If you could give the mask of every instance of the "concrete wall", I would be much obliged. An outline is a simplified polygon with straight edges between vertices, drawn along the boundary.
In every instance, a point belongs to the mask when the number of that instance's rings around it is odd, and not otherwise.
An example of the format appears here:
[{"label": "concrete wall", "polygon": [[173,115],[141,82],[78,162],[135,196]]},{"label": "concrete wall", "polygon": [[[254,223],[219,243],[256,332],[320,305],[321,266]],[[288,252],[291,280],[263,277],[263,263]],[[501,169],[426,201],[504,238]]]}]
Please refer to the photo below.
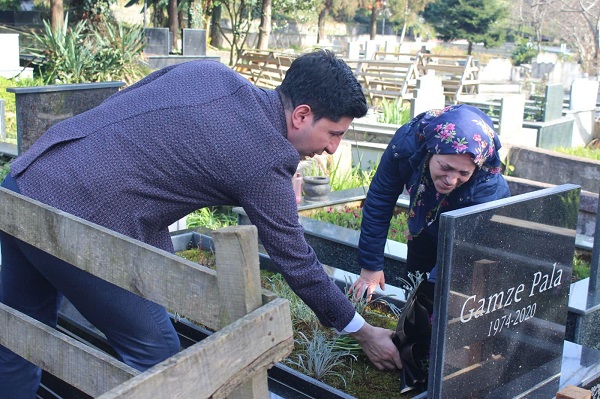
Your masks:
[{"label": "concrete wall", "polygon": [[588,160],[578,157],[558,153],[553,151],[537,148],[511,145],[508,149],[507,154],[507,158],[510,165],[514,166],[514,170],[511,174],[512,176],[544,183],[556,185],[570,183],[580,185],[583,190],[598,194],[600,190],[600,161]]},{"label": "concrete wall", "polygon": [[[580,196],[580,200],[578,220],[576,231],[577,234],[589,237],[593,237],[595,232],[595,227],[597,216],[599,194],[582,190]],[[513,196],[551,187],[555,185],[511,176],[505,176]]]}]

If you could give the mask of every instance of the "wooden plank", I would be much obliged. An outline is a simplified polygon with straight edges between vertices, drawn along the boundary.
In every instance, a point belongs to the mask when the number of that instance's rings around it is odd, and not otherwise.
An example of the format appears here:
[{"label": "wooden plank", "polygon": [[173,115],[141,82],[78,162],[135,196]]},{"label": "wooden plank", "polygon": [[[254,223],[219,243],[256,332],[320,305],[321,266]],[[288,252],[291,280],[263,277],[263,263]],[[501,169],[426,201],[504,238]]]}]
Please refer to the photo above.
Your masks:
[{"label": "wooden plank", "polygon": [[229,325],[216,333],[99,397],[98,399],[138,399],[159,398],[180,399],[197,398],[225,398],[241,383],[290,354],[293,347],[293,337],[288,301],[278,298]]},{"label": "wooden plank", "polygon": [[[221,326],[223,327],[257,309],[262,305],[262,301],[257,231],[254,225],[227,227],[214,232],[212,236],[215,244],[216,265],[218,272],[219,300],[221,305],[220,312]],[[251,380],[243,384],[230,394],[230,399],[243,398],[268,398],[267,374],[266,370],[262,370]]]},{"label": "wooden plank", "polygon": [[245,225],[243,226],[231,226],[213,232],[212,236],[215,246],[216,267],[218,272],[217,281],[219,289],[220,316],[221,328],[257,309],[262,305],[262,301],[257,233],[255,225]]},{"label": "wooden plank", "polygon": [[212,329],[219,328],[219,306],[217,280],[215,271],[87,221],[0,187],[0,229],[57,257],[77,267],[136,294],[162,305],[188,318],[201,323]]},{"label": "wooden plank", "polygon": [[118,361],[112,357],[102,352],[92,348],[28,316],[0,303],[0,344],[73,386],[90,395],[97,396],[119,385],[140,373],[140,372]]}]

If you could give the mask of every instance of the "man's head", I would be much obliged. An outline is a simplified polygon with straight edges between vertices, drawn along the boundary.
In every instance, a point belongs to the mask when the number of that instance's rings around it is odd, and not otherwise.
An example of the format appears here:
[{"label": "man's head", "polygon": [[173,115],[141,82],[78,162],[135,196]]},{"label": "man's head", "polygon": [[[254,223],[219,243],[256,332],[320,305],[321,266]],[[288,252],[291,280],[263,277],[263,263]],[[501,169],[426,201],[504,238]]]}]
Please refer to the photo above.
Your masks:
[{"label": "man's head", "polygon": [[294,60],[286,73],[284,80],[278,89],[284,95],[284,103],[286,110],[290,111],[303,104],[310,106],[315,122],[322,118],[326,118],[337,123],[342,117],[359,118],[367,114],[368,107],[361,86],[346,63],[336,58],[334,54],[326,50],[319,50],[303,55]]},{"label": "man's head", "polygon": [[311,156],[325,152],[332,154],[337,148],[343,135],[354,118],[361,117],[366,114],[368,107],[361,87],[349,68],[343,61],[338,59],[329,51],[319,50],[301,56],[293,62],[278,90],[281,94],[286,113],[287,129],[288,140],[292,143],[302,157]]}]

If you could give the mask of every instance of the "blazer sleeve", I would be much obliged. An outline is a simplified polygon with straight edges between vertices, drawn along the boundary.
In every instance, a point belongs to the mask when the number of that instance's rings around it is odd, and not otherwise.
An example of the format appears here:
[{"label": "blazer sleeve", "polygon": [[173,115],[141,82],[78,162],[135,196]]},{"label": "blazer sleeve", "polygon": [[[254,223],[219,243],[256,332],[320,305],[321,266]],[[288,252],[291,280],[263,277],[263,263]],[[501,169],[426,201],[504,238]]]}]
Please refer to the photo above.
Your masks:
[{"label": "blazer sleeve", "polygon": [[392,216],[398,198],[402,193],[412,174],[412,168],[409,160],[414,151],[414,137],[412,128],[413,124],[407,124],[400,128],[393,137],[383,154],[372,181],[363,206],[363,212],[358,252],[358,262],[360,267],[369,270],[383,270],[384,250]]}]

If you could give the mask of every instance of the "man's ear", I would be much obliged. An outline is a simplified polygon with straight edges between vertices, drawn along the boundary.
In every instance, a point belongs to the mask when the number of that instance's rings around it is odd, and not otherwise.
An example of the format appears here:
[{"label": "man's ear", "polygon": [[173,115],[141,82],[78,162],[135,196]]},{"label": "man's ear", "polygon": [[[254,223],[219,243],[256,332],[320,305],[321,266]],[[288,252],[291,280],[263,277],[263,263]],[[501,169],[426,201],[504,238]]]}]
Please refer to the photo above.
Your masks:
[{"label": "man's ear", "polygon": [[292,123],[294,127],[299,128],[303,124],[308,121],[307,117],[308,118],[312,115],[312,111],[309,105],[301,104],[294,109],[292,113]]}]

